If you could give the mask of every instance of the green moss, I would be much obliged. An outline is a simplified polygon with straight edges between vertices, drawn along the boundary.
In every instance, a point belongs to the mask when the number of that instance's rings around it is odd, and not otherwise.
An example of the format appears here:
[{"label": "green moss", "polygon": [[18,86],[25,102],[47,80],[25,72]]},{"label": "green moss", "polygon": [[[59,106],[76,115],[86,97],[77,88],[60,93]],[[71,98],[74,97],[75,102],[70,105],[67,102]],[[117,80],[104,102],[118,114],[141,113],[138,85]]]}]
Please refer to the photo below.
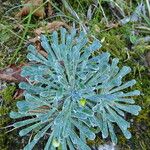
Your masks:
[{"label": "green moss", "polygon": [[[3,126],[7,125],[8,121],[9,121],[11,120],[7,117],[4,116],[7,116],[10,111],[15,107],[15,103],[12,101],[14,101],[12,95],[13,97],[14,92],[16,89],[16,87],[14,86],[9,86],[4,89],[5,90],[0,91],[0,96],[1,96],[3,101],[2,102],[2,106],[0,108],[0,115],[2,118],[0,121],[0,125]],[[14,103],[14,107],[13,105]]]},{"label": "green moss", "polygon": [[15,101],[13,99],[13,95],[16,89],[16,87],[11,85],[4,89],[5,90],[0,91],[0,96],[1,96],[3,100],[2,105],[0,108],[0,131],[1,129],[0,134],[0,149],[3,150],[7,150],[9,149],[9,145],[12,143],[10,139],[12,139],[14,137],[13,134],[6,134],[6,132],[7,130],[3,128],[10,124],[11,120],[9,117],[9,113],[11,110],[15,110]]},{"label": "green moss", "polygon": [[99,39],[101,39],[102,43],[102,47],[100,51],[108,51],[113,55],[111,56],[118,57],[118,55],[120,59],[125,60],[127,57],[127,50],[129,47],[129,40],[128,40],[130,29],[130,25],[125,26],[121,27],[111,28],[113,29],[105,28],[107,27],[103,24],[101,23],[97,23],[96,24],[97,20],[94,20],[95,24],[94,22],[94,26],[92,22],[91,21],[91,26],[92,30],[91,34],[98,38]]},{"label": "green moss", "polygon": [[98,135],[95,140],[88,140],[87,143],[90,147],[91,146],[93,145],[97,147],[100,145],[105,143],[104,139],[103,141]]},{"label": "green moss", "polygon": [[13,98],[14,97],[12,97],[16,89],[16,87],[12,85],[9,86],[8,85],[5,89],[0,92],[0,94],[4,100],[4,101],[6,104],[11,102]]}]

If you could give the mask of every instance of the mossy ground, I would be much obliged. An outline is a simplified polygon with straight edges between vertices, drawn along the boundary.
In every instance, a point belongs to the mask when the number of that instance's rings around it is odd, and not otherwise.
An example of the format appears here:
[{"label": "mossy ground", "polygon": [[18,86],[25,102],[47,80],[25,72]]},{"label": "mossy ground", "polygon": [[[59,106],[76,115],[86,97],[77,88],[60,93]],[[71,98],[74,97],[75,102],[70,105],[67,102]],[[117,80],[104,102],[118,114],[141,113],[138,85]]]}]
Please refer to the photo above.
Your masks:
[{"label": "mossy ground", "polygon": [[[106,27],[105,21],[102,21],[103,15],[99,8],[94,13],[93,19],[89,20],[85,19],[85,15],[87,11],[88,7],[93,1],[80,0],[75,1],[77,2],[71,1],[71,5],[78,14],[81,14],[81,18],[85,24],[89,27],[90,31],[90,35],[94,35],[98,39],[102,40],[103,47],[98,53],[102,51],[109,51],[112,55],[112,57],[116,57],[120,59],[120,66],[126,65],[132,67],[132,72],[127,76],[125,80],[133,78],[137,80],[137,84],[133,88],[140,90],[142,94],[136,98],[136,103],[142,107],[142,110],[139,116],[132,117],[128,116],[129,120],[133,118],[131,129],[130,129],[133,136],[130,140],[126,140],[118,130],[119,143],[118,144],[121,150],[148,150],[150,141],[150,102],[150,77],[148,74],[148,68],[145,64],[145,56],[146,52],[150,51],[149,44],[144,42],[137,45],[133,45],[131,38],[131,33],[133,30],[134,23],[129,23],[123,26],[117,26],[110,28]],[[32,18],[30,25],[28,26],[28,30],[22,40],[22,35],[24,35],[24,29],[26,26],[26,20],[23,24],[23,30],[14,27],[16,24],[22,22],[12,18],[18,9],[9,10],[20,4],[20,1],[14,0],[8,1],[2,2],[3,4],[0,13],[1,18],[0,23],[0,68],[5,68],[8,64],[12,63],[17,65],[21,63],[26,62],[26,45],[24,44],[27,39],[27,35],[31,35],[33,29],[34,29],[45,20],[39,20]],[[7,88],[0,92],[0,96],[4,99],[0,108],[0,128],[4,127],[8,125],[13,122],[8,115],[10,111],[15,109],[15,105],[16,101],[12,98],[17,85],[8,84]],[[15,150],[20,148],[24,143],[17,135],[17,130],[6,134],[7,129],[0,129],[0,150],[12,150],[12,146],[9,145],[16,145]],[[108,9],[108,5],[104,2],[102,4],[103,8],[106,12],[107,19],[115,22],[114,18]],[[71,16],[65,9],[63,5],[57,3],[56,6],[63,10],[66,16]],[[89,141],[89,144],[105,143],[99,136],[96,141]],[[128,7],[125,8],[125,11],[129,11],[128,14],[129,14],[134,10],[136,6],[136,2],[134,2],[132,9]],[[140,33],[137,37],[145,37],[145,32],[144,34]],[[18,50],[17,55],[14,57],[15,50]],[[51,21],[60,18],[58,17],[54,17]],[[8,14],[3,15],[6,11]],[[69,20],[62,18],[68,22]]]},{"label": "mossy ground", "polygon": [[[6,86],[8,87],[1,91],[0,92],[0,96],[1,96],[3,100],[0,108],[0,127],[3,128],[1,127],[5,127],[10,124],[11,119],[10,119],[8,114],[9,114],[10,111],[15,109],[15,103],[16,103],[13,99],[13,97],[12,97],[15,91],[16,87],[13,85],[8,85],[10,86]],[[7,129],[0,129],[1,133],[0,131],[0,146],[1,150],[5,150],[9,149],[9,145],[13,143],[14,135],[12,134],[6,133],[7,131]]]}]

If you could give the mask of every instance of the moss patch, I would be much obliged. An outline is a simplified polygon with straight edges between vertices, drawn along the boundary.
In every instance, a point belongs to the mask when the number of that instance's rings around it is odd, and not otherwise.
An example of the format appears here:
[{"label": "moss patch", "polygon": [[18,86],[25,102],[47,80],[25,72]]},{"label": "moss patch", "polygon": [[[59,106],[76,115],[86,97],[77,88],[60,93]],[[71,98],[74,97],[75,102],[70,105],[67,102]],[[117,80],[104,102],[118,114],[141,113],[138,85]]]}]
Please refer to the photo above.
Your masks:
[{"label": "moss patch", "polygon": [[11,110],[15,110],[15,103],[16,103],[13,99],[13,95],[16,89],[16,87],[11,85],[10,86],[6,86],[8,87],[1,91],[0,92],[0,96],[1,96],[3,101],[2,102],[2,106],[0,108],[0,148],[1,150],[5,150],[9,149],[9,145],[12,145],[14,136],[12,133],[10,134],[5,133],[9,130],[5,129],[2,129],[5,127],[9,125],[11,121],[10,117],[9,119],[9,114]]}]

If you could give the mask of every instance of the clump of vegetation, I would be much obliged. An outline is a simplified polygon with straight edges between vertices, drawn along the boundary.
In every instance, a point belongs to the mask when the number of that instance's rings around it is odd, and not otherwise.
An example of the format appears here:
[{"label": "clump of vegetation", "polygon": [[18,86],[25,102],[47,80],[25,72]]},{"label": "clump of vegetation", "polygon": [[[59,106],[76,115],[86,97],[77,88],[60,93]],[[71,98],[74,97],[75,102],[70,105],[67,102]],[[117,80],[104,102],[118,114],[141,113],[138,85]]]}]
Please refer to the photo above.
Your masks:
[{"label": "clump of vegetation", "polygon": [[[7,113],[10,112],[11,109],[13,109],[11,105],[10,107],[10,103],[12,103],[13,97],[12,97],[16,88],[15,86],[8,86],[8,87],[1,91],[0,90],[0,94],[3,100],[1,103],[1,106],[4,106],[2,107],[0,107],[0,114],[1,116],[9,114]],[[1,120],[2,121],[1,124],[6,124],[7,120],[6,119],[6,123],[3,119],[3,121]]]},{"label": "clump of vegetation", "polygon": [[[5,127],[9,124],[11,119],[10,120],[9,115],[10,111],[15,110],[15,103],[17,102],[13,101],[13,95],[15,91],[16,87],[12,85],[9,86],[6,86],[8,87],[1,91],[0,92],[0,96],[2,97],[3,101],[1,102],[0,111],[0,127]],[[11,135],[6,134],[7,130],[6,129],[4,130],[5,129],[0,129],[0,146],[1,150],[7,150],[9,148],[9,144],[12,142],[13,144],[12,138],[13,140],[13,136]]]},{"label": "clump of vegetation", "polygon": [[43,34],[41,37],[41,45],[47,53],[47,56],[43,56],[42,54],[38,53],[35,47],[31,45],[28,47],[29,53],[27,57],[33,64],[22,68],[24,69],[21,74],[24,77],[28,77],[29,83],[23,82],[19,84],[20,88],[25,90],[25,101],[17,101],[18,112],[11,111],[10,117],[15,119],[20,118],[25,118],[11,125],[15,128],[25,127],[19,133],[20,136],[24,136],[33,131],[35,136],[27,144],[24,149],[31,150],[46,133],[49,137],[44,150],[55,149],[60,146],[63,150],[74,149],[90,150],[90,148],[87,144],[87,139],[92,140],[96,139],[96,134],[100,132],[102,133],[102,138],[110,137],[113,143],[117,143],[117,138],[114,127],[118,125],[124,135],[127,139],[131,138],[131,134],[128,129],[130,127],[130,123],[125,120],[125,114],[129,113],[137,116],[142,107],[134,104],[135,102],[131,97],[141,94],[138,90],[127,92],[126,88],[131,87],[137,82],[135,80],[131,80],[125,83],[122,83],[123,77],[131,71],[130,67],[124,66],[120,70],[118,66],[118,59],[112,59],[110,64],[110,54],[107,52],[92,57],[92,54],[102,46],[98,40],[94,40],[91,44],[88,44],[88,38],[82,31],[77,37],[76,29],[72,29],[70,35],[63,27],[59,36],[58,32],[53,32],[51,39],[47,39]]}]

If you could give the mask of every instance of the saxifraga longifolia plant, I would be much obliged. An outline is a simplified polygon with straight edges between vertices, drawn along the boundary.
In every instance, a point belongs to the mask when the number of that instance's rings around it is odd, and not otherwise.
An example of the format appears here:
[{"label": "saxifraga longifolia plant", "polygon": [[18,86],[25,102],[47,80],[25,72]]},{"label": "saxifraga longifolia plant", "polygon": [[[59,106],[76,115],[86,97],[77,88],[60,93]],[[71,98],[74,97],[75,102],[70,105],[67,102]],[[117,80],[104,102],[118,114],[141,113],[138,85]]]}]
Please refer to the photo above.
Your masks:
[{"label": "saxifraga longifolia plant", "polygon": [[76,29],[72,29],[70,33],[67,32],[65,28],[61,28],[59,32],[54,31],[50,39],[43,35],[40,36],[41,45],[47,54],[47,57],[39,53],[33,45],[28,46],[28,53],[27,57],[31,63],[30,65],[23,67],[21,75],[28,78],[29,82],[21,82],[19,86],[21,89],[25,90],[24,95],[25,99],[17,102],[18,112],[10,112],[10,118],[22,120],[13,124],[14,129],[21,128],[19,135],[24,136],[32,133],[34,135],[24,148],[24,150],[32,150],[35,145],[44,135],[48,135],[48,137],[44,150],[56,150],[58,147],[63,150],[90,150],[90,147],[86,143],[87,139],[94,140],[96,136],[96,133],[101,132],[103,138],[110,136],[113,143],[117,143],[117,138],[114,130],[114,126],[118,126],[127,139],[131,138],[131,134],[128,130],[130,123],[125,120],[125,114],[130,113],[137,116],[141,109],[139,105],[134,105],[135,102],[132,97],[141,94],[138,90],[128,92],[123,89],[133,86],[136,82],[135,80],[131,80],[122,84],[122,78],[131,71],[130,67],[124,66],[120,69],[117,65],[119,60],[116,58],[110,60],[110,55],[107,51],[96,56],[92,54],[101,47],[100,41],[96,40],[89,44],[88,39],[84,32],[76,33]]}]

